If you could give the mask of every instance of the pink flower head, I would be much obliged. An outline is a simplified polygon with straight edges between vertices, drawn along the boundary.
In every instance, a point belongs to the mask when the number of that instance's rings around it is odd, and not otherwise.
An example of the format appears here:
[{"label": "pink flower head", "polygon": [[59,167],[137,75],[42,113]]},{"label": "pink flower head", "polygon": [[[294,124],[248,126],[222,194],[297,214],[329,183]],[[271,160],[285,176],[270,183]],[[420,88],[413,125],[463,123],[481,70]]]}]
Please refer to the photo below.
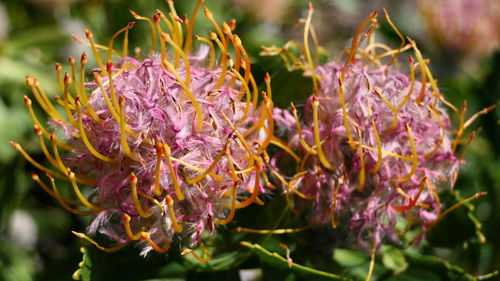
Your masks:
[{"label": "pink flower head", "polygon": [[[306,41],[304,45],[304,61],[297,63],[314,79],[315,93],[307,99],[300,121],[293,103],[291,112],[279,109],[274,110],[277,132],[282,132],[289,145],[289,153],[297,162],[297,173],[287,185],[286,193],[292,191],[312,203],[312,213],[310,217],[313,223],[331,223],[335,228],[340,220],[348,220],[348,228],[358,239],[359,244],[366,248],[379,245],[385,235],[396,242],[417,224],[423,232],[414,241],[419,240],[440,218],[441,206],[438,194],[439,184],[445,182],[454,185],[461,158],[456,156],[457,145],[466,126],[462,123],[456,138],[452,139],[451,120],[441,104],[445,103],[455,110],[459,111],[443,99],[427,65],[413,41],[409,39],[399,49],[379,48],[372,38],[377,22],[374,12],[359,29],[354,38],[345,63],[330,62],[325,65],[316,67]],[[417,60],[409,57],[410,76],[398,70],[396,55],[409,49],[413,49]],[[277,154],[273,160],[274,169],[285,172],[280,164],[290,157]],[[312,12],[311,8],[305,24],[305,33],[308,34]],[[361,33],[370,24],[367,32]],[[285,177],[277,175],[283,182]]]},{"label": "pink flower head", "polygon": [[[113,40],[122,33],[126,39],[133,23],[118,31],[112,38],[107,47],[107,63],[89,31],[84,31],[99,67],[92,71],[95,80],[85,83],[87,57],[84,53],[81,58],[81,72],[77,72],[74,58],[70,58],[71,72],[62,75],[61,64],[55,64],[62,96],[55,98],[65,111],[58,111],[45,94],[36,79],[27,76],[27,82],[40,105],[50,117],[50,125],[54,133],[45,128],[33,112],[30,99],[25,97],[26,104],[35,124],[35,132],[39,139],[42,150],[54,168],[48,168],[36,162],[17,143],[12,143],[26,158],[50,178],[49,186],[35,173],[32,178],[72,213],[95,216],[87,231],[91,237],[98,231],[117,243],[109,248],[98,247],[107,251],[120,248],[132,241],[137,241],[144,254],[152,250],[162,253],[166,252],[175,237],[187,237],[191,247],[199,244],[203,232],[213,233],[216,225],[228,224],[234,217],[235,209],[245,207],[259,200],[258,194],[264,192],[260,174],[264,168],[260,155],[270,142],[272,134],[272,102],[266,96],[262,106],[257,105],[256,87],[251,91],[249,86],[252,79],[249,59],[237,35],[233,34],[235,22],[216,24],[209,10],[205,8],[205,15],[214,25],[219,34],[210,33],[210,39],[194,37],[204,43],[196,54],[191,55],[193,24],[202,0],[198,2],[190,21],[180,19],[173,10],[169,19],[158,10],[152,20],[132,12],[134,18],[150,23],[152,35],[151,53],[145,58],[128,57],[126,43],[121,53],[113,49]],[[75,198],[65,197],[59,193],[54,178],[70,181]],[[214,43],[220,47],[221,58],[215,58]],[[99,245],[85,234],[75,232],[76,235]],[[234,61],[229,57],[228,47],[233,48],[236,57]],[[160,53],[156,53],[156,36],[160,39]],[[51,147],[46,147],[44,137],[50,139]],[[186,25],[185,38],[179,31]],[[164,32],[168,27],[172,27],[170,35]]]},{"label": "pink flower head", "polygon": [[487,55],[500,47],[500,34],[499,30],[500,20],[500,2],[493,0],[419,0],[420,7],[427,24],[430,32],[439,43],[453,50],[478,56],[482,56]]}]

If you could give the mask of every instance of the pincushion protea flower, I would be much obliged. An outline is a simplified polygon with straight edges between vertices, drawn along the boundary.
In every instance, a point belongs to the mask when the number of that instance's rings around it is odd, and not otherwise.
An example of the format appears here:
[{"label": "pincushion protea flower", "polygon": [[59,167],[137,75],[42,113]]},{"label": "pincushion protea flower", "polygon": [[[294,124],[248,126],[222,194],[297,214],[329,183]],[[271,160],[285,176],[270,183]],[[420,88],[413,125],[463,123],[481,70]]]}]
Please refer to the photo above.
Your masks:
[{"label": "pincushion protea flower", "polygon": [[[387,20],[401,38],[402,46],[394,50],[375,41],[376,13],[372,13],[356,32],[345,63],[330,62],[322,66],[316,66],[308,42],[313,11],[310,5],[304,33],[304,44],[300,46],[304,52],[304,61],[295,60],[295,65],[305,70],[308,75],[312,76],[315,88],[312,96],[308,98],[301,120],[293,104],[291,111],[274,109],[276,132],[283,131],[283,138],[287,139],[291,158],[277,154],[272,172],[286,187],[285,192],[295,194],[313,202],[312,223],[331,223],[335,228],[339,222],[339,216],[346,217],[349,222],[348,229],[356,235],[361,247],[376,249],[385,235],[396,242],[418,224],[422,232],[414,237],[414,241],[420,240],[447,212],[441,212],[441,203],[438,195],[440,183],[454,184],[463,155],[457,155],[458,146],[462,142],[464,131],[477,116],[490,110],[486,109],[465,121],[465,107],[460,111],[443,98],[427,65],[428,61],[423,58],[414,41],[404,38],[392,23],[386,12]],[[409,56],[409,76],[397,70],[397,55],[412,48],[416,58]],[[290,158],[297,160],[297,174],[287,181],[279,164]],[[459,127],[455,132],[451,127],[451,121],[441,104],[445,104],[460,115]],[[286,57],[289,61],[295,59],[286,48],[264,48],[264,54],[279,54]],[[484,195],[480,193],[468,200]],[[422,81],[416,81],[419,73]],[[465,145],[474,137],[473,133]]]},{"label": "pincushion protea flower", "polygon": [[465,55],[484,56],[489,54],[500,47],[500,34],[498,27],[500,24],[500,19],[498,15],[500,12],[500,2],[493,0],[440,0],[436,1],[422,0],[418,1],[422,15],[423,15],[429,31],[437,42],[443,45],[449,50],[454,50]]},{"label": "pincushion protea flower", "polygon": [[[152,20],[132,12],[133,18],[149,23],[152,35],[151,52],[144,60],[128,56],[128,33],[133,26],[133,22],[114,34],[107,46],[97,45],[90,30],[85,33],[99,68],[92,70],[93,81],[86,82],[86,53],[81,56],[79,73],[74,58],[68,58],[72,71],[63,75],[61,64],[56,64],[57,77],[62,95],[54,97],[61,110],[45,94],[38,80],[28,76],[26,80],[40,106],[50,116],[48,129],[35,115],[30,98],[24,97],[25,103],[34,122],[34,130],[43,152],[53,168],[43,166],[27,154],[18,143],[11,143],[24,157],[48,177],[49,184],[33,172],[33,179],[69,211],[81,215],[96,215],[87,231],[92,237],[98,231],[116,243],[107,249],[83,233],[74,233],[106,251],[117,250],[132,241],[138,241],[143,254],[153,250],[160,253],[165,253],[176,236],[189,237],[190,247],[199,244],[203,231],[214,232],[214,226],[230,223],[236,210],[256,202],[262,204],[257,195],[264,191],[261,176],[264,167],[260,156],[270,142],[272,134],[272,103],[265,93],[262,105],[258,105],[257,88],[251,73],[249,58],[238,36],[232,33],[236,22],[217,24],[209,10],[205,8],[205,16],[214,26],[218,33],[210,33],[210,38],[193,37],[204,44],[195,55],[191,55],[194,21],[203,0],[199,0],[191,18],[179,19],[170,0],[171,11],[168,16],[157,10]],[[56,184],[56,179],[68,180],[76,197],[61,194]],[[114,49],[114,41],[120,34],[124,35],[122,53]],[[217,59],[213,41],[218,46],[221,56]],[[234,60],[228,55],[231,47],[234,51]],[[156,53],[157,36],[161,52]],[[79,41],[85,43],[82,39],[74,36]]]}]

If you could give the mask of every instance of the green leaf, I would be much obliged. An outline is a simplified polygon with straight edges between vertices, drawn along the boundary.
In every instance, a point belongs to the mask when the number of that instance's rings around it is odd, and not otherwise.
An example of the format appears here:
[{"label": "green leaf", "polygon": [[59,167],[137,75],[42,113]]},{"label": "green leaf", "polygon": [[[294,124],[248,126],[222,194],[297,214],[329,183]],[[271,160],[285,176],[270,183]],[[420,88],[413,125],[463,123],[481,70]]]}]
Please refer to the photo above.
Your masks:
[{"label": "green leaf", "polygon": [[289,261],[277,253],[268,251],[259,245],[257,244],[252,244],[242,240],[241,244],[249,249],[256,254],[261,261],[266,263],[277,268],[288,268],[300,274],[308,276],[311,278],[320,278],[334,280],[350,280],[346,278],[341,276],[326,272],[317,270],[294,263]]},{"label": "green leaf", "polygon": [[406,259],[402,250],[391,246],[384,245],[383,249],[382,250],[382,262],[385,268],[392,270],[393,270],[396,275],[404,271],[408,268],[408,263]]},{"label": "green leaf", "polygon": [[333,258],[340,266],[345,267],[350,267],[362,265],[368,262],[369,260],[369,255],[363,252],[356,251],[352,250],[344,249],[339,248],[334,250],[334,254]]}]

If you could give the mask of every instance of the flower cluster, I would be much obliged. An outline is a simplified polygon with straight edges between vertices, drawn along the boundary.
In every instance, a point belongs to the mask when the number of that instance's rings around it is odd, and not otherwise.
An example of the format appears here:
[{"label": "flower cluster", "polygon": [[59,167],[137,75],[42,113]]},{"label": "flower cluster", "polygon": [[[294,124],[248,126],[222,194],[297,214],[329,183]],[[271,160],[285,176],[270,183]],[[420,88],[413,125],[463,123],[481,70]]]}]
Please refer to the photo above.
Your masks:
[{"label": "flower cluster", "polygon": [[420,0],[419,3],[430,32],[438,42],[444,45],[449,49],[463,53],[469,53],[473,55],[480,56],[487,55],[496,49],[500,47],[500,36],[498,29],[500,22],[498,15],[500,12],[500,2],[492,0],[442,0],[436,1]]},{"label": "flower cluster", "polygon": [[[210,33],[210,38],[193,37],[204,43],[195,55],[191,55],[194,22],[202,1],[198,2],[191,18],[180,19],[172,6],[168,17],[158,10],[152,19],[131,12],[135,19],[147,22],[151,28],[152,44],[150,54],[144,58],[128,56],[127,38],[133,22],[117,32],[105,47],[96,43],[91,32],[84,30],[99,68],[92,70],[93,80],[86,82],[86,53],[81,56],[79,71],[74,58],[69,58],[71,72],[63,74],[61,64],[56,64],[57,77],[62,95],[54,98],[63,110],[57,110],[35,78],[27,77],[26,81],[38,103],[50,117],[48,129],[36,116],[29,98],[25,97],[25,103],[35,124],[34,129],[43,152],[54,168],[45,167],[27,154],[18,143],[11,143],[30,162],[49,177],[50,185],[35,173],[32,178],[66,209],[75,214],[96,216],[88,228],[88,234],[93,237],[98,231],[116,243],[108,248],[101,246],[87,235],[75,232],[77,236],[86,239],[101,249],[108,251],[119,249],[131,241],[137,241],[144,254],[152,250],[162,253],[167,251],[175,237],[188,237],[191,246],[197,245],[205,231],[212,233],[215,226],[229,223],[234,217],[235,210],[260,201],[258,195],[264,191],[261,176],[264,166],[260,156],[270,142],[272,134],[272,102],[264,95],[263,105],[258,105],[257,88],[249,86],[254,81],[248,56],[237,35],[232,33],[235,27],[234,21],[218,25],[209,10],[205,8],[205,15],[218,33]],[[54,179],[61,179],[70,182],[74,196],[60,192]],[[114,48],[115,37],[124,34],[123,50],[119,51]],[[234,63],[229,54],[229,47],[235,51]],[[220,58],[216,57],[215,45],[219,46]],[[161,52],[155,51],[158,36]],[[45,139],[51,141],[48,148]],[[79,42],[85,41],[75,36]]]},{"label": "flower cluster", "polygon": [[[314,60],[307,42],[312,12],[311,6],[305,24],[304,61],[299,61],[294,64],[303,68],[313,79],[315,86],[315,93],[308,98],[301,120],[293,103],[291,111],[274,109],[276,132],[281,132],[290,149],[287,154],[277,154],[273,160],[273,169],[277,178],[285,183],[285,192],[298,194],[302,198],[312,202],[311,221],[318,223],[330,223],[336,228],[340,218],[348,218],[348,229],[354,232],[361,247],[368,248],[380,245],[385,235],[396,242],[416,225],[420,225],[421,234],[413,238],[416,243],[441,217],[441,205],[438,194],[440,183],[454,184],[461,160],[455,153],[464,129],[471,122],[463,122],[463,111],[457,137],[453,139],[450,118],[442,106],[443,102],[459,112],[443,98],[440,93],[425,60],[412,40],[401,36],[403,43],[400,48],[394,50],[380,43],[375,43],[376,13],[372,14],[360,27],[354,37],[345,63],[330,62],[322,66],[314,66]],[[409,55],[409,76],[397,70],[397,55],[409,49],[414,49],[416,60]],[[293,157],[297,162],[297,172],[288,183],[280,174],[287,174],[280,164]],[[287,49],[264,48],[264,54],[287,54]],[[389,24],[399,33],[386,14]]]}]

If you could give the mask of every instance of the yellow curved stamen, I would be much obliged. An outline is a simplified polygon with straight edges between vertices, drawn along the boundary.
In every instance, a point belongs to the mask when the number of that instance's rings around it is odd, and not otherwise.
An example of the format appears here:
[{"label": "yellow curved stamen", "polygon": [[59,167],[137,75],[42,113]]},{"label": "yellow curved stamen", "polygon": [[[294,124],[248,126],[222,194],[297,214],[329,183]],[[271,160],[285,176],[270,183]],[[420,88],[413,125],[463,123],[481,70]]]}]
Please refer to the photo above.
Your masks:
[{"label": "yellow curved stamen", "polygon": [[208,263],[210,261],[211,257],[211,256],[206,257],[208,258],[203,258],[201,257],[197,254],[191,249],[186,249],[181,252],[181,255],[185,255],[189,253],[191,253],[195,259],[196,259],[201,262]]},{"label": "yellow curved stamen", "polygon": [[127,32],[132,28],[135,23],[136,22],[132,22],[128,24],[127,25],[127,26],[115,32],[111,38],[108,43],[108,55],[107,60],[110,61],[112,60],[113,50],[113,45],[114,41],[118,35],[119,36],[122,33]]},{"label": "yellow curved stamen", "polygon": [[141,235],[141,239],[145,240],[157,253],[165,253],[169,250],[170,246],[170,241],[166,241],[164,245],[165,246],[160,247],[153,241],[151,240],[150,235],[148,232],[141,232],[140,235]]},{"label": "yellow curved stamen", "polygon": [[58,163],[57,162],[52,156],[48,150],[45,144],[45,142],[43,138],[43,134],[40,128],[35,124],[34,127],[34,131],[37,136],[41,149],[45,156],[49,161],[49,162],[57,168],[58,167]]},{"label": "yellow curved stamen", "polygon": [[413,139],[411,127],[406,122],[405,124],[407,131],[408,138],[411,146],[413,160],[412,161],[412,167],[409,173],[405,176],[398,179],[398,182],[404,182],[410,180],[414,173],[415,173],[418,166],[418,155],[416,150],[416,146]]},{"label": "yellow curved stamen", "polygon": [[465,154],[469,148],[471,143],[475,139],[477,135],[476,131],[473,131],[469,137],[468,137],[467,141],[464,146],[460,155],[459,159],[462,160],[464,159],[465,155]]},{"label": "yellow curved stamen", "polygon": [[[230,169],[230,174],[232,178],[233,182],[233,184],[237,184],[239,180],[237,176],[237,172],[232,159],[229,146],[226,146],[226,155],[227,159]],[[254,168],[253,166],[252,168]]]},{"label": "yellow curved stamen", "polygon": [[[404,156],[390,151],[382,150],[382,152],[383,154],[392,156],[406,161],[411,162],[413,161],[413,157]],[[374,148],[366,145],[360,145],[364,148],[362,149],[366,149],[374,151],[378,151],[378,148]],[[361,144],[357,141],[355,141],[354,140],[353,145],[359,145]]]},{"label": "yellow curved stamen", "polygon": [[[364,187],[365,183],[365,167],[364,154],[362,145],[361,144],[358,148],[359,152],[360,168],[359,175],[358,184],[356,188],[357,191],[362,191]],[[361,132],[360,129],[357,129],[359,139],[362,140]],[[380,148],[379,151],[381,150]]]},{"label": "yellow curved stamen", "polygon": [[[248,136],[256,130],[258,130],[264,126],[265,125],[265,121],[269,118],[267,114],[267,110],[262,110],[262,112],[260,118],[249,128],[243,133],[243,136],[247,137]],[[262,107],[265,108],[267,103],[270,102],[266,99],[264,99],[262,103]]]},{"label": "yellow curved stamen", "polygon": [[185,94],[187,95],[193,106],[195,110],[196,114],[197,124],[195,130],[198,133],[200,133],[203,126],[203,116],[201,108],[198,102],[189,88],[181,79],[181,78],[171,63],[164,59],[163,64],[166,66],[167,70],[173,74],[177,81],[183,89]]},{"label": "yellow curved stamen", "polygon": [[138,160],[137,158],[130,149],[129,145],[128,144],[125,129],[127,126],[126,124],[124,110],[125,112],[125,101],[123,97],[124,96],[120,96],[119,101],[120,121],[119,123],[120,127],[120,139],[122,148],[127,156],[131,159],[135,161],[139,161]]},{"label": "yellow curved stamen", "polygon": [[19,144],[11,141],[12,142],[8,142],[19,152],[20,152],[23,157],[34,166],[45,173],[60,179],[67,179],[67,177],[57,172],[55,172],[49,169],[37,162],[32,158],[29,155]]},{"label": "yellow curved stamen", "polygon": [[204,42],[205,43],[209,45],[209,59],[208,68],[209,70],[213,70],[214,69],[215,61],[215,49],[214,45],[211,40],[210,40],[206,38],[202,37],[196,35],[194,38],[195,40]]},{"label": "yellow curved stamen", "polygon": [[411,96],[413,92],[415,83],[415,67],[413,62],[413,58],[410,56],[409,55],[410,73],[410,87],[408,92],[405,96],[402,102],[398,105],[397,109],[398,111],[407,103]]},{"label": "yellow curved stamen", "polygon": [[303,136],[302,129],[300,123],[300,121],[297,114],[297,110],[294,105],[295,104],[291,103],[291,107],[292,111],[295,121],[295,123],[297,130],[299,138],[299,141],[301,145],[307,152],[311,154],[316,155],[317,153],[313,148],[308,145]]},{"label": "yellow curved stamen", "polygon": [[119,122],[120,118],[117,112],[116,113],[116,109],[111,102],[111,100],[109,99],[107,91],[105,90],[102,78],[98,73],[94,73],[94,77],[96,82],[98,85],[102,95],[109,110],[114,119],[118,122]]},{"label": "yellow curved stamen", "polygon": [[[170,158],[171,160],[183,165],[184,166],[190,169],[192,169],[199,172],[204,173],[206,170],[200,168],[190,164],[186,162],[179,159],[175,158],[171,156]],[[208,175],[212,177],[216,180],[223,183],[224,179],[218,175],[211,172],[209,172]]]},{"label": "yellow curved stamen", "polygon": [[409,41],[414,51],[421,68],[425,69],[426,75],[429,79],[429,81],[433,90],[433,92],[437,99],[441,100],[441,101],[449,107],[455,112],[458,113],[458,109],[443,98],[439,93],[439,91],[437,87],[437,84],[432,74],[424,61],[424,60],[421,53],[417,47],[415,42],[411,39],[407,38]]},{"label": "yellow curved stamen", "polygon": [[220,75],[218,79],[214,88],[217,89],[221,87],[222,87],[226,78],[228,59],[227,50],[223,43],[221,42],[215,33],[211,32],[210,33],[210,39],[216,42],[221,52],[219,63],[218,67],[221,71]]},{"label": "yellow curved stamen", "polygon": [[65,90],[64,89],[64,86],[62,76],[62,67],[60,63],[55,63],[56,77],[58,85],[61,91]]},{"label": "yellow curved stamen", "polygon": [[248,166],[253,166],[254,164],[254,159],[253,155],[254,155],[250,146],[244,136],[238,131],[233,123],[226,115],[222,110],[221,112],[220,112],[224,119],[229,125],[233,131],[234,134],[236,134],[237,138],[240,142],[240,143],[248,154],[249,163]]},{"label": "yellow curved stamen", "polygon": [[211,22],[215,29],[219,37],[221,38],[224,48],[225,50],[226,43],[226,39],[221,29],[218,24],[213,17],[213,15],[209,10],[209,9],[205,7],[204,10],[205,17]]},{"label": "yellow curved stamen", "polygon": [[487,192],[479,192],[470,197],[463,200],[455,204],[449,208],[445,210],[442,214],[439,215],[437,219],[426,225],[426,228],[410,242],[410,245],[416,243],[414,242],[418,241],[427,233],[440,221],[446,216],[454,210],[459,207],[473,200],[478,199],[487,195]]},{"label": "yellow curved stamen", "polygon": [[236,194],[237,184],[235,183],[233,183],[233,185],[231,189],[231,203],[229,215],[226,218],[222,219],[216,219],[216,223],[220,225],[224,225],[229,223],[230,222],[231,222],[234,217],[236,206]]},{"label": "yellow curved stamen", "polygon": [[119,244],[115,246],[107,248],[100,245],[95,241],[86,235],[85,234],[73,231],[71,232],[78,237],[86,240],[92,244],[98,249],[108,253],[117,251],[123,248],[127,245],[127,243]]},{"label": "yellow curved stamen", "polygon": [[361,34],[361,33],[369,23],[375,20],[377,16],[377,12],[372,12],[366,20],[358,27],[352,40],[350,52],[349,57],[344,66],[344,69],[342,73],[342,79],[344,78],[346,67],[349,64],[354,64],[356,51],[359,46],[359,44],[362,42],[358,42],[358,39]]},{"label": "yellow curved stamen", "polygon": [[393,113],[393,120],[390,126],[383,131],[384,134],[389,133],[396,127],[398,119],[398,111],[394,105],[381,93],[379,89],[375,88],[374,87],[374,92],[384,101],[391,110]]},{"label": "yellow curved stamen", "polygon": [[348,140],[350,143],[354,140],[353,139],[350,126],[348,119],[347,110],[345,103],[344,95],[343,82],[342,77],[340,77],[338,81],[339,85],[338,94],[342,110],[343,116],[343,120],[344,126]]},{"label": "yellow curved stamen", "polygon": [[107,75],[107,71],[104,65],[97,49],[93,38],[93,34],[87,29],[84,29],[84,31],[88,40],[89,40],[93,54],[95,59],[98,64],[99,68],[100,68],[104,75]]},{"label": "yellow curved stamen", "polygon": [[244,78],[246,83],[248,84],[249,81],[251,76],[251,64],[250,59],[246,51],[241,42],[240,38],[236,35],[234,35],[234,37],[241,52],[243,59],[242,66],[245,70]]},{"label": "yellow curved stamen", "polygon": [[162,167],[163,151],[164,150],[162,145],[160,144],[156,144],[156,159],[155,172],[154,191],[157,196],[160,196],[162,193],[162,187],[160,184],[160,179]]},{"label": "yellow curved stamen", "polygon": [[258,159],[257,157],[258,161],[255,166],[255,175],[254,186],[252,191],[252,195],[244,201],[242,202],[238,202],[235,207],[236,208],[241,209],[239,208],[244,208],[248,206],[253,203],[256,199],[260,192],[260,176],[262,164],[259,158]]},{"label": "yellow curved stamen", "polygon": [[[177,199],[181,201],[185,199],[185,197],[180,187],[178,179],[177,174],[171,161],[172,157],[171,156],[171,150],[167,143],[163,143],[162,146],[162,151],[167,162],[167,164],[170,174],[176,195]],[[193,166],[189,167],[192,168]],[[208,174],[211,175],[211,173]]]},{"label": "yellow curved stamen", "polygon": [[186,40],[185,41],[184,48],[184,52],[188,54],[191,52],[193,31],[197,15],[198,12],[201,5],[204,1],[205,0],[198,0],[196,5],[187,24]]},{"label": "yellow curved stamen", "polygon": [[97,158],[103,161],[112,163],[116,163],[118,161],[102,154],[96,150],[90,142],[86,134],[85,129],[83,126],[82,115],[80,105],[78,100],[76,100],[75,103],[76,108],[78,117],[78,125],[77,127],[79,131],[82,140],[84,144],[91,153]]},{"label": "yellow curved stamen", "polygon": [[[48,176],[50,180],[54,196],[63,208],[71,213],[75,214],[76,215],[95,215],[96,213],[95,211],[91,210],[81,210],[72,208],[66,204],[68,199],[63,198],[60,194],[57,188],[55,183],[54,178],[49,175]],[[79,202],[77,202],[80,206]]]},{"label": "yellow curved stamen", "polygon": [[[67,168],[62,161],[62,160],[60,157],[59,152],[57,146],[57,137],[54,135],[56,134],[51,134],[50,137],[50,141],[52,145],[52,148],[54,152],[55,159],[56,165],[55,165],[60,171],[65,172],[67,171]],[[50,162],[50,159],[49,160]]]},{"label": "yellow curved stamen", "polygon": [[465,121],[463,125],[463,129],[465,129],[469,126],[480,116],[488,113],[492,111],[496,106],[497,105],[493,105],[488,107],[487,107],[476,113],[472,116],[466,121]]},{"label": "yellow curved stamen", "polygon": [[299,156],[295,153],[281,140],[273,136],[270,143],[277,146],[282,149],[290,155],[296,162],[300,162],[300,160]]},{"label": "yellow curved stamen", "polygon": [[137,211],[140,216],[146,218],[150,217],[153,213],[152,209],[147,212],[144,211],[141,205],[137,190],[137,178],[134,173],[130,173],[130,184],[132,193],[132,197],[134,204],[135,207]]},{"label": "yellow curved stamen", "polygon": [[[80,202],[69,198],[66,198],[62,197],[54,186],[52,190],[39,178],[38,174],[34,173],[32,173],[32,179],[40,185],[41,188],[51,196],[55,198],[60,202],[61,202],[73,205],[79,206],[83,205]],[[47,175],[52,182],[53,178],[54,177]],[[85,212],[81,210],[77,210],[75,211],[83,212]]]},{"label": "yellow curved stamen", "polygon": [[178,37],[177,42],[180,47],[181,45],[182,47],[184,38],[181,25],[182,20],[180,18],[177,13],[174,5],[173,0],[166,0],[167,3],[171,12],[169,13],[169,17],[171,18],[173,23],[175,24],[174,29],[177,32],[173,34]]},{"label": "yellow curved stamen", "polygon": [[122,46],[122,58],[127,57],[128,57],[128,50],[129,40],[128,36],[129,32],[129,30],[128,28],[125,32],[123,41]]},{"label": "yellow curved stamen", "polygon": [[239,72],[234,69],[231,69],[233,73],[243,85],[245,91],[246,97],[245,99],[246,103],[243,115],[236,123],[236,125],[239,125],[246,120],[247,117],[250,109],[251,101],[251,95],[250,90],[248,86],[245,82],[244,79]]},{"label": "yellow curved stamen", "polygon": [[264,96],[264,98],[269,101],[265,104],[264,110],[268,111],[267,112],[268,120],[267,118],[268,123],[268,127],[266,135],[266,137],[263,142],[261,146],[258,150],[259,154],[263,152],[268,146],[272,139],[274,135],[274,119],[272,115],[273,108],[273,104],[271,100]]},{"label": "yellow curved stamen", "polygon": [[132,232],[130,224],[131,218],[128,214],[123,214],[122,219],[123,224],[127,235],[130,240],[138,240],[142,237],[141,236],[140,232],[139,232],[135,234]]},{"label": "yellow curved stamen", "polygon": [[38,80],[35,79],[27,75],[26,79],[26,83],[30,88],[37,101],[45,112],[51,117],[57,120],[63,121],[64,120],[57,110],[55,110],[55,109],[43,91],[40,91],[41,87],[39,88],[38,89],[36,85],[40,86]]},{"label": "yellow curved stamen", "polygon": [[72,82],[70,77],[68,73],[66,73],[64,79],[64,109],[69,120],[73,125],[75,127],[77,127],[77,125],[72,113],[70,109],[73,107],[74,99],[71,105],[70,104],[69,97],[70,99],[69,92],[69,86]]},{"label": "yellow curved stamen", "polygon": [[[258,99],[258,87],[254,78],[252,74],[250,72],[249,79],[249,80],[252,86],[253,90],[253,99],[252,101],[254,111],[257,107]],[[246,72],[246,67],[245,70]]]},{"label": "yellow curved stamen", "polygon": [[[85,87],[85,66],[87,62],[87,58],[86,53],[83,53],[81,58],[80,79],[80,95],[82,103],[86,110],[93,119],[101,125],[102,121],[89,103],[86,92]],[[75,83],[76,85],[76,81],[75,79]]]},{"label": "yellow curved stamen", "polygon": [[370,173],[375,173],[380,169],[382,162],[383,155],[382,146],[380,138],[376,124],[372,115],[371,119],[375,137],[377,145],[377,161],[375,165],[372,169],[369,170]]},{"label": "yellow curved stamen", "polygon": [[189,87],[191,83],[191,79],[190,64],[188,60],[187,56],[179,45],[176,44],[167,33],[161,33],[161,38],[169,43],[180,56],[183,59],[185,72],[186,72],[185,77],[185,84]]},{"label": "yellow curved stamen", "polygon": [[[24,96],[24,104],[25,104],[29,114],[34,123],[42,130],[43,135],[48,138],[50,137],[50,133],[44,128],[36,116],[32,106],[31,105],[32,103],[30,99],[26,96]],[[75,148],[65,143],[61,142],[57,144],[59,145],[63,148],[69,151],[75,151]]]},{"label": "yellow curved stamen", "polygon": [[309,47],[309,32],[311,24],[312,16],[314,11],[311,3],[309,3],[308,8],[308,14],[305,22],[303,38],[304,46],[305,53],[308,64],[308,69],[311,73],[313,82],[314,89],[317,93],[318,89],[318,85],[317,76],[313,74],[315,74],[315,68],[314,64]]},{"label": "yellow curved stamen", "polygon": [[129,11],[135,19],[142,20],[146,21],[148,24],[150,28],[152,36],[151,39],[151,52],[154,53],[156,49],[156,31],[153,23],[149,18],[143,17],[131,10],[129,10]]},{"label": "yellow curved stamen", "polygon": [[[190,183],[188,184],[193,184],[198,182],[202,180],[212,171],[222,158],[224,156],[225,150],[225,146],[214,159],[212,163],[210,165],[204,172],[192,179],[189,179],[186,174],[186,182]],[[227,145],[228,144],[224,145],[227,146]]]},{"label": "yellow curved stamen", "polygon": [[[91,44],[87,42],[83,41],[83,39],[74,34],[71,34],[72,39],[76,41],[77,43],[91,47]],[[107,46],[106,46],[99,44],[95,43],[94,46],[97,48],[95,49],[100,49],[107,52],[108,50]],[[114,55],[119,56],[121,55],[115,50],[110,50],[112,51]]]},{"label": "yellow curved stamen", "polygon": [[76,96],[80,95],[80,89],[77,84],[76,81],[76,62],[74,58],[75,57],[70,56],[68,59],[69,64],[70,62],[71,72],[71,80],[74,81],[73,85],[73,89],[75,93]]},{"label": "yellow curved stamen", "polygon": [[[161,35],[163,32],[160,25],[160,19],[157,11],[157,15],[154,16],[153,21],[155,24],[157,31],[160,35],[160,41],[159,39],[160,44],[161,58],[162,61],[166,59],[167,54],[166,47],[165,43],[161,36]],[[177,52],[175,52],[176,60],[178,60]]]},{"label": "yellow curved stamen", "polygon": [[325,168],[329,169],[331,170],[333,168],[327,159],[322,149],[322,147],[320,137],[319,127],[318,114],[318,110],[319,102],[315,95],[313,95],[312,100],[313,117],[314,129],[314,138],[315,140],[317,153],[321,163],[325,166]]},{"label": "yellow curved stamen", "polygon": [[87,207],[92,210],[96,212],[99,212],[105,210],[105,208],[99,207],[89,202],[81,192],[79,188],[77,183],[75,174],[69,169],[68,170],[68,177],[71,184],[75,193],[80,201]]},{"label": "yellow curved stamen", "polygon": [[429,157],[433,155],[441,146],[444,140],[445,136],[445,128],[442,120],[437,112],[430,107],[431,106],[426,105],[426,108],[430,111],[432,115],[438,122],[439,126],[441,130],[441,134],[440,138],[438,142],[431,151],[425,154],[424,157],[428,158]]},{"label": "yellow curved stamen", "polygon": [[403,48],[406,42],[405,38],[404,37],[399,30],[394,24],[391,19],[388,13],[385,8],[383,8],[384,16],[391,27],[396,33],[401,40],[401,44],[397,51],[394,55],[389,63],[389,65],[393,63],[392,62],[396,60],[396,56],[400,53],[404,51]]},{"label": "yellow curved stamen", "polygon": [[278,229],[273,229],[269,230],[265,229],[254,229],[242,227],[235,227],[237,228],[231,230],[231,232],[243,232],[259,234],[277,234],[275,235],[283,234],[296,233],[312,228],[311,224],[308,226],[298,228]]},{"label": "yellow curved stamen", "polygon": [[183,229],[183,225],[178,223],[176,217],[174,208],[174,204],[173,200],[170,195],[167,195],[165,198],[168,208],[169,212],[169,216],[171,220],[173,228],[174,228],[175,232],[179,233],[182,232]]}]

